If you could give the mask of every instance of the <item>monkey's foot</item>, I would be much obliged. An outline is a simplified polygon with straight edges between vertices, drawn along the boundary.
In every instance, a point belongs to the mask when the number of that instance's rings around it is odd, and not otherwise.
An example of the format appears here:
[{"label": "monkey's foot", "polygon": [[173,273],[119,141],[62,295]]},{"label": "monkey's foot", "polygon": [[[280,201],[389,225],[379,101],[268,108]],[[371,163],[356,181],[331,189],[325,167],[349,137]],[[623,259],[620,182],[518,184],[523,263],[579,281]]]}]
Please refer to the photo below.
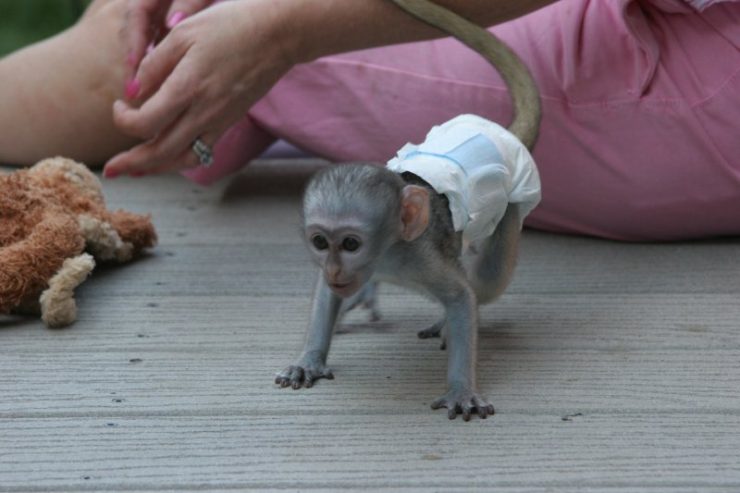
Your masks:
[{"label": "monkey's foot", "polygon": [[332,370],[326,367],[324,363],[317,358],[313,357],[303,357],[296,365],[292,365],[277,374],[274,382],[284,388],[289,386],[296,390],[302,387],[311,388],[316,380],[321,378],[325,378],[330,380],[334,379]]},{"label": "monkey's foot", "polygon": [[455,419],[458,414],[462,414],[463,420],[468,422],[471,418],[471,415],[477,413],[481,419],[485,419],[490,415],[494,415],[494,407],[484,398],[476,392],[468,389],[451,389],[445,395],[434,401],[431,405],[432,409],[439,409],[445,407],[448,411],[448,419]]},{"label": "monkey's foot", "polygon": [[447,319],[443,318],[430,327],[426,329],[419,331],[417,334],[420,339],[424,339],[441,337],[442,339],[440,347],[441,351],[446,349],[446,337],[444,331],[446,324],[446,320]]}]

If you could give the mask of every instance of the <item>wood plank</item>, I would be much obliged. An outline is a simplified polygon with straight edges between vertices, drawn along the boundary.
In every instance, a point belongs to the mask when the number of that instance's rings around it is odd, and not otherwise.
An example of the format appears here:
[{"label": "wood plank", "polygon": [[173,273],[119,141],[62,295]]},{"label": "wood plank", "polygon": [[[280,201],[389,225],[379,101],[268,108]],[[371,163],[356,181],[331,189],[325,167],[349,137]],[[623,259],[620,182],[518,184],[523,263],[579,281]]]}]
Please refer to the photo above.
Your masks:
[{"label": "wood plank", "polygon": [[[188,327],[172,316],[118,327],[119,336],[107,339],[103,334],[88,338],[82,333],[36,331],[36,343],[29,337],[25,348],[4,348],[0,364],[0,416],[195,415],[242,412],[264,414],[276,409],[289,409],[296,415],[320,413],[385,414],[401,409],[410,414],[429,415],[429,402],[443,393],[447,354],[438,350],[436,341],[418,341],[413,332],[390,326],[364,327],[336,338],[329,361],[338,377],[306,391],[280,390],[272,382],[275,372],[289,364],[298,351],[303,330],[274,329],[267,333],[260,322],[244,328],[239,319],[213,327],[212,314],[194,315]],[[652,345],[624,345],[595,336],[580,349],[570,348],[563,341],[548,348],[549,334],[542,334],[538,343],[532,345],[494,335],[483,337],[479,353],[479,379],[482,391],[491,397],[499,412],[567,414],[573,412],[610,411],[713,412],[736,415],[740,406],[740,350],[737,339],[730,347],[690,348],[696,333],[687,331],[684,340],[662,348],[657,337]],[[640,339],[638,328],[632,331],[628,339]],[[87,332],[116,329],[91,326]],[[577,341],[577,332],[566,337]]]},{"label": "wood plank", "polygon": [[[30,319],[15,318],[0,326],[0,333],[6,340],[0,347],[0,354],[15,354],[21,352],[88,352],[125,347],[144,350],[153,345],[161,349],[185,351],[230,349],[236,339],[253,347],[292,347],[301,339],[307,322],[310,300],[307,292],[292,296],[265,296],[217,295],[207,297],[182,295],[153,298],[145,295],[100,295],[102,279],[92,279],[80,299],[79,320],[73,327],[57,331],[45,329]],[[506,293],[500,301],[481,310],[481,340],[495,352],[511,350],[589,350],[612,351],[740,349],[740,306],[735,295],[586,295],[575,297],[568,295],[530,296]],[[357,309],[339,326],[337,340],[359,341],[367,352],[399,345],[413,354],[419,347],[435,346],[436,341],[418,341],[415,332],[431,324],[442,313],[438,305],[408,292],[388,288],[380,293],[381,322],[369,323],[365,312]]]},{"label": "wood plank", "polygon": [[617,491],[664,489],[687,487],[703,491],[708,488],[740,489],[739,417],[717,414],[585,414],[564,422],[559,416],[511,414],[502,415],[493,422],[442,422],[439,416],[398,413],[390,416],[357,414],[296,416],[279,412],[271,415],[93,419],[0,419],[0,432],[3,448],[0,476],[3,480],[2,491],[22,491],[90,489],[116,491],[152,487],[181,491],[226,488],[269,488],[277,490],[309,490],[314,488],[375,489],[426,488],[435,492],[462,486],[484,489],[535,487],[570,492],[572,487]]}]

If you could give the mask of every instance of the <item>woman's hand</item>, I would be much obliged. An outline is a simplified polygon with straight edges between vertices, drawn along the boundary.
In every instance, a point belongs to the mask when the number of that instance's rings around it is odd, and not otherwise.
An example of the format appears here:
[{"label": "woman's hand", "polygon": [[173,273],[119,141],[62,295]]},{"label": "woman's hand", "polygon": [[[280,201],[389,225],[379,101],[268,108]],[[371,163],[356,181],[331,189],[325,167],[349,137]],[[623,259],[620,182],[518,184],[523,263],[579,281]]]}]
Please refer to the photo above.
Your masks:
[{"label": "woman's hand", "polygon": [[212,147],[221,135],[267,92],[292,65],[285,46],[290,34],[281,6],[291,3],[269,0],[240,0],[221,3],[188,18],[176,26],[151,53],[144,57],[135,76],[140,85],[136,102],[144,101],[138,109],[122,101],[114,103],[114,122],[126,133],[144,140],[142,144],[116,156],[105,165],[105,176],[112,177],[123,174],[139,175],[164,172],[199,165],[198,160],[191,147],[197,138]]},{"label": "woman's hand", "polygon": [[123,33],[125,37],[124,42],[127,48],[128,83],[126,89],[127,97],[134,97],[138,89],[134,77],[140,63],[144,57],[148,49],[166,35],[166,33],[186,18],[199,12],[212,4],[215,0],[128,0],[126,7],[125,22]]}]

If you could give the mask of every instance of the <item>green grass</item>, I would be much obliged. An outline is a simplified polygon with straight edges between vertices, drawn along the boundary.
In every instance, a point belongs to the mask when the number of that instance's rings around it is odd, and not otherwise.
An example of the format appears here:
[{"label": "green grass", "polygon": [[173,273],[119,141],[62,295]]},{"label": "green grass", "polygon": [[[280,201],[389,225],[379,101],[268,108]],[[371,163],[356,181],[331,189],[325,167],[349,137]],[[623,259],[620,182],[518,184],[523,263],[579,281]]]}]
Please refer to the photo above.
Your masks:
[{"label": "green grass", "polygon": [[0,0],[0,56],[6,54],[33,42],[49,37],[72,25],[83,11],[88,0]]}]

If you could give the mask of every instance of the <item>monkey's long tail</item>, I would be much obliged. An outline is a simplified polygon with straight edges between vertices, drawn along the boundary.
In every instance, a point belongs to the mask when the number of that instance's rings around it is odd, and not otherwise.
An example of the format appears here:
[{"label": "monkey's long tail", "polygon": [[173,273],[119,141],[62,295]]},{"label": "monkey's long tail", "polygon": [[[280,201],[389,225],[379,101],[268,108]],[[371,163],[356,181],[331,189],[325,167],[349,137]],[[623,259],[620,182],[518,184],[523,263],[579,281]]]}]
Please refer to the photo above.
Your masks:
[{"label": "monkey's long tail", "polygon": [[469,21],[455,13],[428,0],[389,0],[411,15],[426,23],[450,34],[483,56],[501,75],[511,94],[514,112],[513,120],[508,128],[528,149],[532,149],[538,137],[541,114],[541,107],[539,93],[535,82],[528,69],[517,55],[504,43],[487,30]]}]

